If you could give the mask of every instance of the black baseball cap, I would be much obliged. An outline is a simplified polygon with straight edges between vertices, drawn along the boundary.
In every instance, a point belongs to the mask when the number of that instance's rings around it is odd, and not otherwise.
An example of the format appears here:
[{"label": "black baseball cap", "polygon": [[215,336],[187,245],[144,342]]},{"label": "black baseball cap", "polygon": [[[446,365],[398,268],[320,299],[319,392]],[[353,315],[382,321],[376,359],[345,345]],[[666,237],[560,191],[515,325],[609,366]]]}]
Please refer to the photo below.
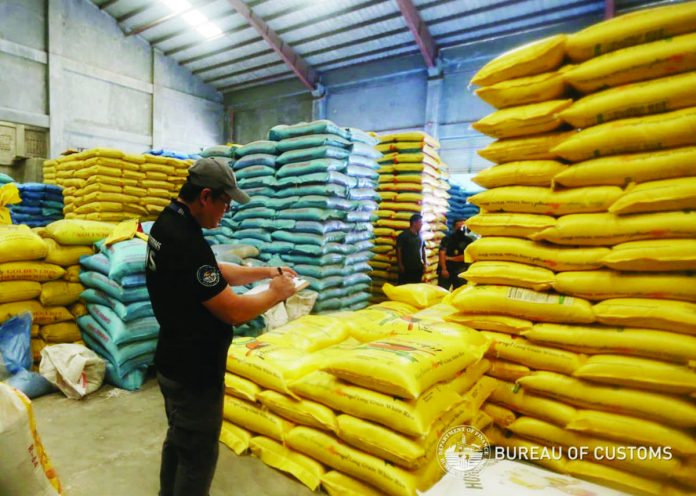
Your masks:
[{"label": "black baseball cap", "polygon": [[214,190],[221,190],[237,203],[244,204],[250,202],[250,197],[239,188],[233,171],[229,164],[229,160],[224,158],[216,157],[209,157],[197,160],[193,166],[189,169],[188,181],[193,185]]}]

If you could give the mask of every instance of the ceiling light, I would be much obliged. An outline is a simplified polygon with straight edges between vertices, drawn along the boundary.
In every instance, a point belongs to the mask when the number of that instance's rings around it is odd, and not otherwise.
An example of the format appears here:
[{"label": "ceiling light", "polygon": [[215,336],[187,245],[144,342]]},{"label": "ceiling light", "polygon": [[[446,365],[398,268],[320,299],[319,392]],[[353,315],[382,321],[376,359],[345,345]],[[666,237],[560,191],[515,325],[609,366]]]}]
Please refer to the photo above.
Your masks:
[{"label": "ceiling light", "polygon": [[174,13],[178,13],[190,9],[192,6],[188,0],[160,0],[160,2],[170,8]]},{"label": "ceiling light", "polygon": [[196,26],[196,29],[204,36],[209,40],[217,37],[222,35],[222,31],[217,25],[212,22],[207,22]]},{"label": "ceiling light", "polygon": [[182,14],[181,17],[187,22],[194,27],[208,22],[208,18],[197,10],[193,10]]}]

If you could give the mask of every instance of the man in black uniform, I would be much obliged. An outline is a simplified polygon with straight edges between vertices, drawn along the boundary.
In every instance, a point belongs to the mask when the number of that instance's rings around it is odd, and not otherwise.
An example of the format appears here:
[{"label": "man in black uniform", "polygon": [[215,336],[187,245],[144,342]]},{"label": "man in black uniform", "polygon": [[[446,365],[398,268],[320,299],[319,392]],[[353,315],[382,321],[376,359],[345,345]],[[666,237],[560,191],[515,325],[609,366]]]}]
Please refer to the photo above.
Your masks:
[{"label": "man in black uniform", "polygon": [[467,266],[464,260],[464,252],[466,248],[472,241],[468,234],[465,224],[465,219],[459,219],[454,222],[453,232],[442,240],[439,252],[439,268],[440,272],[438,280],[438,285],[446,289],[455,289],[463,285],[465,281],[457,276],[466,270]]},{"label": "man in black uniform", "polygon": [[425,248],[425,244],[420,235],[420,231],[422,227],[422,216],[419,214],[413,214],[410,219],[410,227],[399,234],[396,241],[396,247],[397,261],[399,270],[398,285],[422,282],[422,278],[425,270],[425,263],[426,259]]},{"label": "man in black uniform", "polygon": [[[232,326],[252,319],[295,293],[294,270],[271,267],[250,268],[217,262],[210,247],[203,236],[201,228],[215,228],[233,200],[244,204],[250,198],[238,188],[232,170],[224,160],[206,158],[198,161],[190,168],[188,180],[182,187],[178,198],[163,211],[152,227],[148,244],[147,285],[155,315],[161,327],[155,357],[155,362],[169,427],[163,446],[160,476],[160,496],[207,496],[216,466],[224,396],[224,375],[227,351],[232,339]],[[273,277],[268,290],[252,295],[235,295],[229,285],[242,285],[269,277]]]}]

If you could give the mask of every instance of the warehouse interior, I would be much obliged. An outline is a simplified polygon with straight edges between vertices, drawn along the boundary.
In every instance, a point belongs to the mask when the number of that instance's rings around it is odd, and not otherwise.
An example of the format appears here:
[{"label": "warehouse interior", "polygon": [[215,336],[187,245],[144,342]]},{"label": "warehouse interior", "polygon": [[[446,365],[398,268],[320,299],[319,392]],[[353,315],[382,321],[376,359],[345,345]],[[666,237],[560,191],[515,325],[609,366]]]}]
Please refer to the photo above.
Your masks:
[{"label": "warehouse interior", "polygon": [[[155,228],[201,162],[211,159],[236,177],[234,186],[252,197],[248,205],[230,199],[215,226],[197,223],[215,261],[257,271],[257,279],[233,287],[235,297],[274,291],[273,281],[293,273],[294,290],[255,317],[235,324],[224,372],[224,405],[217,466],[208,495],[371,495],[696,495],[696,19],[695,0],[0,0],[0,496],[152,495],[160,492],[160,462],[169,420],[154,364],[162,322],[151,293]],[[408,249],[414,250],[418,269],[409,269]],[[408,233],[420,243],[409,249]]]}]

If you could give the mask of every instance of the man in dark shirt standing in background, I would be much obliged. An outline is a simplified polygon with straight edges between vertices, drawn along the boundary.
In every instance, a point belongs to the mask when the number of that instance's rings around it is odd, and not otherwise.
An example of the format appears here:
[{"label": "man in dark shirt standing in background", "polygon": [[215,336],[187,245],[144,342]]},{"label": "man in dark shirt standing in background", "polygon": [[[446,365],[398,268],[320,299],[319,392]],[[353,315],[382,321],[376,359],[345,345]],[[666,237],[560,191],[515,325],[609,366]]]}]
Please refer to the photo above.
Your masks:
[{"label": "man in dark shirt standing in background", "polygon": [[463,285],[465,281],[457,276],[466,270],[467,266],[464,260],[464,252],[466,248],[473,240],[468,235],[467,229],[465,225],[465,219],[459,219],[454,222],[453,232],[442,240],[439,252],[439,268],[440,272],[438,280],[438,285],[446,289],[455,289]]},{"label": "man in dark shirt standing in background", "polygon": [[[252,268],[217,262],[211,249],[203,236],[201,228],[216,228],[232,200],[242,203],[249,202],[249,197],[238,188],[234,175],[226,160],[206,158],[198,161],[189,170],[189,176],[178,196],[161,214],[152,227],[148,243],[147,285],[155,315],[160,325],[155,361],[169,428],[163,445],[160,475],[160,496],[208,496],[218,457],[218,441],[222,420],[226,356],[232,337],[232,326],[251,320],[296,292],[292,277],[297,274],[289,268],[262,267]],[[252,295],[236,295],[229,285],[244,285],[264,278],[272,278],[268,290]]]},{"label": "man in dark shirt standing in background", "polygon": [[410,227],[399,234],[396,243],[396,249],[399,272],[398,285],[422,282],[423,275],[425,271],[426,256],[425,249],[425,244],[420,235],[420,231],[422,227],[422,216],[419,214],[413,214],[410,219]]}]

